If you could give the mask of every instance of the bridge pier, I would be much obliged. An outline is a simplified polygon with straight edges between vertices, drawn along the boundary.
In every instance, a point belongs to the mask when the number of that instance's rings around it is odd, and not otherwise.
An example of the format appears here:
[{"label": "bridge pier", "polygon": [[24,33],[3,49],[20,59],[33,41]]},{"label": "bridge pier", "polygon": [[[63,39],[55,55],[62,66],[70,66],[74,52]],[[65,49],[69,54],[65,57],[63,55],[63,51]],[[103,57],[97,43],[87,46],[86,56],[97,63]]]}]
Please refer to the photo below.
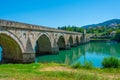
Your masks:
[{"label": "bridge pier", "polygon": [[72,45],[71,43],[71,47],[76,47],[77,45],[77,43],[73,43]]},{"label": "bridge pier", "polygon": [[75,43],[74,42],[73,47],[77,47],[78,45],[79,44]]},{"label": "bridge pier", "polygon": [[62,48],[66,50],[71,49],[71,47],[77,47],[77,46],[81,44],[79,43],[78,45],[77,43],[71,44],[69,43],[65,45],[66,46]]},{"label": "bridge pier", "polygon": [[68,49],[66,50],[71,49],[70,43],[69,43],[65,45],[65,49]]},{"label": "bridge pier", "polygon": [[22,57],[21,59],[13,58],[9,58],[3,57],[2,61],[0,62],[5,63],[30,63],[35,62],[35,53],[24,53],[23,52]]},{"label": "bridge pier", "polygon": [[52,48],[52,50],[51,54],[55,54],[59,53],[59,49],[58,46],[56,46]]},{"label": "bridge pier", "polygon": [[35,53],[23,53],[23,58],[22,62],[24,63],[28,63],[35,62]]}]

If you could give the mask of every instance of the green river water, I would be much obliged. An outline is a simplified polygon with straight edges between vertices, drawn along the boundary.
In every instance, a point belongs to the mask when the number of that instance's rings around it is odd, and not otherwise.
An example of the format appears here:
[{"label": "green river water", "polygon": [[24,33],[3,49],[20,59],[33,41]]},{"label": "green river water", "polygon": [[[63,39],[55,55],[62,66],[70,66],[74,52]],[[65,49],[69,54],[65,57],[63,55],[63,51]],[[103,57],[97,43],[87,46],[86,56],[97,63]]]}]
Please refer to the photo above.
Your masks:
[{"label": "green river water", "polygon": [[[66,64],[70,65],[80,62],[82,64],[84,64],[85,61],[89,61],[92,62],[95,67],[102,67],[101,64],[102,61],[104,57],[108,57],[112,56],[120,58],[120,43],[114,42],[91,42],[83,45],[81,45],[77,47],[73,47],[69,50],[62,50],[58,53],[60,54],[50,55],[48,55],[36,56],[35,62],[38,63],[45,63],[52,62]],[[2,49],[0,46],[0,61],[2,58]]]},{"label": "green river water", "polygon": [[60,54],[53,55],[49,55],[37,56],[36,58],[36,62],[46,63],[50,62],[61,63],[70,65],[80,62],[82,64],[84,64],[85,60],[86,61],[90,62],[89,61],[93,63],[94,67],[102,67],[101,64],[102,61],[104,57],[108,57],[112,56],[120,58],[120,43],[114,42],[91,42],[83,45],[77,46],[79,47],[74,47],[69,50],[63,50],[58,53]]}]

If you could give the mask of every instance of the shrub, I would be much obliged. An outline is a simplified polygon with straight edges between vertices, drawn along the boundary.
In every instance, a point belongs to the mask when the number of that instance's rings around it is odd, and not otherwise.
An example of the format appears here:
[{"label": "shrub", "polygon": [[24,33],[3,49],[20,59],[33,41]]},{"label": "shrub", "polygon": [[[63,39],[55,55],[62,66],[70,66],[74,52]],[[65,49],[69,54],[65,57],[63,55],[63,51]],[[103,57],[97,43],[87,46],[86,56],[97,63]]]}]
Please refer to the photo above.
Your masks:
[{"label": "shrub", "polygon": [[75,69],[79,68],[92,69],[93,67],[93,66],[92,62],[88,62],[86,61],[83,66],[81,63],[77,63],[73,65],[72,64],[72,68],[76,68]]},{"label": "shrub", "polygon": [[72,68],[76,68],[74,69],[78,68],[82,68],[82,66],[80,62],[77,63],[73,65],[72,64]]},{"label": "shrub", "polygon": [[102,62],[103,69],[104,68],[116,68],[120,67],[120,62],[118,58],[114,57],[105,57]]},{"label": "shrub", "polygon": [[83,67],[87,69],[92,69],[93,67],[93,63],[92,62],[88,62],[86,61]]}]

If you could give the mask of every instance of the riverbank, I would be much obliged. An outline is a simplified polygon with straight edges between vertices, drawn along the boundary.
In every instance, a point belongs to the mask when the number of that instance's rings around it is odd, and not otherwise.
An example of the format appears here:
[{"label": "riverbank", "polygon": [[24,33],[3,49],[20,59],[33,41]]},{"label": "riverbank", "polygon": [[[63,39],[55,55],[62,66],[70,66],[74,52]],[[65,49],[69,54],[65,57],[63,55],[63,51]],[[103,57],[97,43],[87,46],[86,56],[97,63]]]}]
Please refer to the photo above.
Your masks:
[{"label": "riverbank", "polygon": [[112,39],[90,39],[90,42],[101,42],[102,41],[103,42],[112,41]]},{"label": "riverbank", "polygon": [[74,69],[69,66],[62,64],[51,63],[43,64],[38,63],[34,63],[32,64],[1,64],[0,67],[0,80],[120,80],[120,69],[102,69],[98,68],[88,69],[80,68],[82,69]]}]

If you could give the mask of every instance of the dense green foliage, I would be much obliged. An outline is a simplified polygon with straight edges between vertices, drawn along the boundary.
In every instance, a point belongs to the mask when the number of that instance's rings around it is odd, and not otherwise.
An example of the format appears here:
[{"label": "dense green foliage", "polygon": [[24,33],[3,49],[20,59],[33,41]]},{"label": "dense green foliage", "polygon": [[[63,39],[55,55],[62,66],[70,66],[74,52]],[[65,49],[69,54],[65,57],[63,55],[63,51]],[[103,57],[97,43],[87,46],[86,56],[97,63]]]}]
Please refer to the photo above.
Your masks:
[{"label": "dense green foliage", "polygon": [[104,26],[98,26],[100,27],[88,28],[86,29],[87,33],[96,35],[97,36],[109,36],[112,31],[115,31],[119,29],[120,28],[108,28]]},{"label": "dense green foliage", "polygon": [[88,62],[86,61],[83,66],[84,68],[88,69],[92,69],[93,67],[93,63],[92,62]]},{"label": "dense green foliage", "polygon": [[95,24],[84,26],[82,27],[87,29],[87,33],[91,33],[96,35],[99,36],[108,36],[112,31],[116,31],[116,30],[120,29],[120,19],[111,19],[113,20],[109,20],[101,23]]},{"label": "dense green foliage", "polygon": [[83,67],[81,63],[77,63],[73,65],[72,64],[72,68],[78,69],[76,68],[82,68]]},{"label": "dense green foliage", "polygon": [[[67,25],[69,26],[58,27],[58,29],[70,31],[78,32],[82,32],[83,34],[85,28],[88,35],[89,34],[92,39],[113,39],[114,37],[114,33],[112,36],[111,33],[114,32],[115,32],[120,29],[120,19],[111,19],[113,20],[109,20],[101,23],[90,25],[85,26],[81,27],[73,26]],[[115,38],[118,39],[118,38],[119,37]]]},{"label": "dense green foliage", "polygon": [[119,68],[120,66],[120,60],[118,58],[114,57],[105,57],[102,62],[102,63],[103,68]]},{"label": "dense green foliage", "polygon": [[[103,26],[95,27],[87,28],[86,31],[87,33],[92,35],[91,38],[92,39],[114,39],[115,37],[115,40],[120,40],[120,35],[119,37],[120,30],[119,32],[120,28],[120,25],[115,26],[117,27],[109,27]],[[116,34],[116,38],[115,35],[115,33]],[[116,33],[117,32],[117,35]]]},{"label": "dense green foliage", "polygon": [[114,37],[115,40],[120,42],[120,30],[118,30],[115,35],[115,39]]},{"label": "dense green foliage", "polygon": [[100,35],[109,35],[110,33],[111,32],[116,29],[112,28],[107,28],[104,26],[100,26],[98,27],[91,28],[93,27],[89,28],[87,28],[87,33],[98,34],[99,33],[103,33]]},{"label": "dense green foliage", "polygon": [[58,27],[58,29],[62,30],[73,31],[75,32],[79,32],[83,33],[84,32],[84,28],[79,27],[75,26],[73,26],[67,25],[69,26]]},{"label": "dense green foliage", "polygon": [[84,26],[82,27],[86,28],[86,32],[89,34],[91,34],[93,39],[100,39],[98,38],[103,39],[113,39],[114,37],[114,33],[112,36],[111,33],[115,32],[120,29],[120,19],[111,19],[113,20],[109,20],[101,23],[90,25]]},{"label": "dense green foliage", "polygon": [[[120,29],[120,24],[117,25],[113,27],[100,26],[92,27],[92,26],[88,28],[86,28],[86,33],[91,35],[93,37],[91,38],[100,39],[110,39],[114,37],[110,35],[112,34],[111,33],[114,31],[116,31]],[[58,27],[58,29],[63,30],[71,31],[84,33],[84,28],[83,27],[79,27],[73,26],[67,25],[69,26]]]}]

